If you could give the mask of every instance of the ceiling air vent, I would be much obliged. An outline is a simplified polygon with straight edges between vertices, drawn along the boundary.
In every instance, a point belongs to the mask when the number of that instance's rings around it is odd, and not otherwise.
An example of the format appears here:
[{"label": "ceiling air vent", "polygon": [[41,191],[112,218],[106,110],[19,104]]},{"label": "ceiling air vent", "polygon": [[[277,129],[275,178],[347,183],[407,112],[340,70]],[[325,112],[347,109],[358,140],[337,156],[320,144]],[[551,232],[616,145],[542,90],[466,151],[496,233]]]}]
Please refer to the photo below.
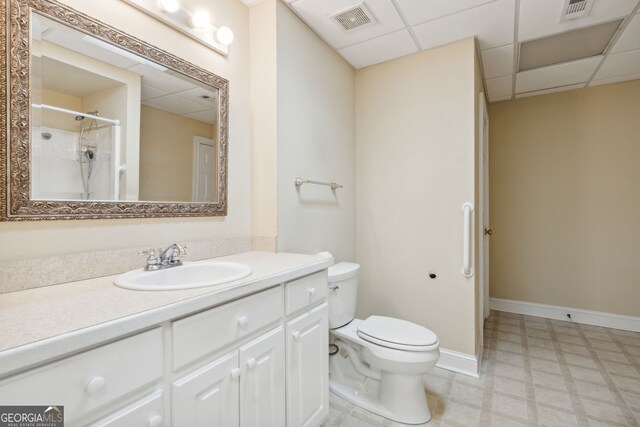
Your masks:
[{"label": "ceiling air vent", "polygon": [[562,22],[579,18],[587,16],[589,14],[595,0],[564,0],[564,3],[560,20]]},{"label": "ceiling air vent", "polygon": [[346,10],[337,13],[330,16],[343,30],[350,31],[372,24],[376,22],[373,16],[363,3],[360,3]]}]

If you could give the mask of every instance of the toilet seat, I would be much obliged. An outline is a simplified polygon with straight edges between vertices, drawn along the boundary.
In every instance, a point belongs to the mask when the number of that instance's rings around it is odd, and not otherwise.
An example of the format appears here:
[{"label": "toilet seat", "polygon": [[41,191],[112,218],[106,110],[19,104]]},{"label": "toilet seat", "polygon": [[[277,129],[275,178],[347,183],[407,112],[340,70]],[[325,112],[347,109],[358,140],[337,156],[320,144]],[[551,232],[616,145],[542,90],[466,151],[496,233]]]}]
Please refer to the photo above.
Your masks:
[{"label": "toilet seat", "polygon": [[438,344],[438,339],[436,335],[428,329],[414,323],[399,319],[381,316],[371,316],[358,325],[357,332],[358,336],[366,341],[386,347],[399,350],[419,352],[428,351]]}]

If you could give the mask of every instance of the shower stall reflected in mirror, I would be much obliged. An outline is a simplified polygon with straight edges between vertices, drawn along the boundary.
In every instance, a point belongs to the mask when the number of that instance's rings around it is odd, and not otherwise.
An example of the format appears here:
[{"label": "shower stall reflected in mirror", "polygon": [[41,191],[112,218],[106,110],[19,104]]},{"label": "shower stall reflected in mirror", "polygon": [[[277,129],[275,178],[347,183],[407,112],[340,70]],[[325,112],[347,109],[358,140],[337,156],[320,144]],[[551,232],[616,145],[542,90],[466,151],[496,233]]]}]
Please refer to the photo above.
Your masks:
[{"label": "shower stall reflected in mirror", "polygon": [[[43,125],[32,129],[32,198],[42,200],[120,200],[120,175],[125,168],[120,163],[120,121],[116,118],[101,117],[100,111],[78,112],[44,104],[32,104],[32,116],[42,115],[45,111],[54,112],[63,118],[64,126],[57,128]],[[33,121],[37,123],[43,123],[39,120]]]}]

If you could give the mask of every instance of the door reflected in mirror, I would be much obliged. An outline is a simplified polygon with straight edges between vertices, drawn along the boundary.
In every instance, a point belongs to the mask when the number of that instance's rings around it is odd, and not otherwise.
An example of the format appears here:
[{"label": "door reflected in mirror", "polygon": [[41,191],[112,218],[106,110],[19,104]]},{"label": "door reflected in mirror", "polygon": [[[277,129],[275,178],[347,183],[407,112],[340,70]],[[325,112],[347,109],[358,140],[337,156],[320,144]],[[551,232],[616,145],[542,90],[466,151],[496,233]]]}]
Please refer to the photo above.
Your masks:
[{"label": "door reflected in mirror", "polygon": [[147,201],[168,202],[203,202],[214,203],[218,202],[219,132],[219,90],[140,56],[32,12],[31,43],[31,198],[35,200]]}]

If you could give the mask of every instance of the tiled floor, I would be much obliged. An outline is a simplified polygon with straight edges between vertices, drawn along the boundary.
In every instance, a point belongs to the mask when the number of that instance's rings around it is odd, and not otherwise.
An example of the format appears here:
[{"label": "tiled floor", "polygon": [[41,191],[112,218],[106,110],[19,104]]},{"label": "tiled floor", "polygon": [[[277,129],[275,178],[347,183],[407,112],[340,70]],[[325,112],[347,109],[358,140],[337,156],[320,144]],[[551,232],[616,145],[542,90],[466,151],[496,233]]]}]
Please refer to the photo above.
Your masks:
[{"label": "tiled floor", "polygon": [[[485,355],[479,379],[436,368],[427,377],[427,399],[434,418],[426,426],[632,426],[640,426],[640,333],[630,332],[493,311],[485,325]],[[322,427],[383,426],[395,426],[399,425],[365,411],[331,394],[329,418]]]}]

